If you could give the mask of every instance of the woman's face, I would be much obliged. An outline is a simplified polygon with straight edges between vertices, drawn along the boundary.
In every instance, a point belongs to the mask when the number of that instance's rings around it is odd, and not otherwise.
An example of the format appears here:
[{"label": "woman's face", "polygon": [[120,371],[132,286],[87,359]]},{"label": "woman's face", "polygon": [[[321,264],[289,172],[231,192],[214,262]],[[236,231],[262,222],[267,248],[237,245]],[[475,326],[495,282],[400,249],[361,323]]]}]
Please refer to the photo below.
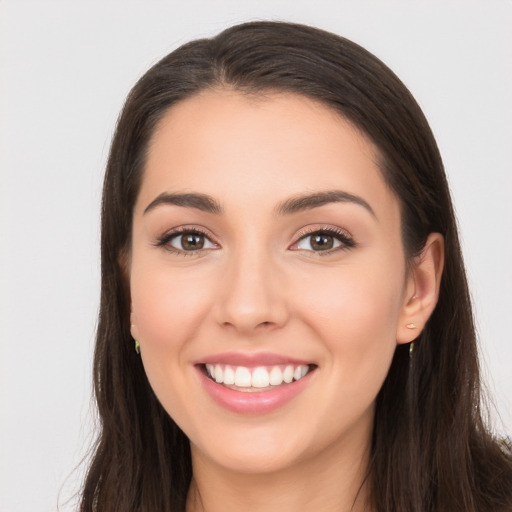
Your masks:
[{"label": "woman's face", "polygon": [[329,108],[298,95],[284,94],[256,97],[225,90],[205,92],[177,104],[166,113],[153,136],[133,219],[133,239],[129,268],[133,337],[139,341],[144,369],[161,404],[190,439],[194,459],[241,472],[269,472],[336,456],[341,450],[359,459],[370,443],[376,396],[388,371],[397,341],[397,329],[410,292],[401,240],[399,203],[381,177],[374,148],[354,127]]}]

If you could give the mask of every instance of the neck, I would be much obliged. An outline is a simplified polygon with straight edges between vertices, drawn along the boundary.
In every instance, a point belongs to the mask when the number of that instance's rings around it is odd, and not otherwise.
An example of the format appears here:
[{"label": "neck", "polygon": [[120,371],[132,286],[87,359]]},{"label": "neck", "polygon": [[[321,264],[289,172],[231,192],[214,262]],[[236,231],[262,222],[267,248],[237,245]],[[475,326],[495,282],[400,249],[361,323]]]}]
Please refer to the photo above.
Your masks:
[{"label": "neck", "polygon": [[324,512],[367,512],[368,483],[365,479],[369,460],[368,442],[363,446],[329,447],[326,453],[316,454],[315,458],[298,461],[291,467],[278,471],[258,474],[234,472],[213,462],[192,449],[193,470],[194,474],[188,497],[187,512],[237,512],[241,510],[250,510],[254,512],[281,512],[286,509],[301,512],[316,510]]}]

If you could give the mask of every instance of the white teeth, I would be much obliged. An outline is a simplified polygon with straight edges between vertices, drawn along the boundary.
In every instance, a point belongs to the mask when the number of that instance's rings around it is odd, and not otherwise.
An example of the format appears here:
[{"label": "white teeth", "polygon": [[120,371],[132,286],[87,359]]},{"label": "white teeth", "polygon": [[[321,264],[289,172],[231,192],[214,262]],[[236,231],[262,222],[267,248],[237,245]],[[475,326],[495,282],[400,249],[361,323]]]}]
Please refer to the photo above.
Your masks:
[{"label": "white teeth", "polygon": [[279,367],[273,367],[270,373],[269,378],[269,384],[274,386],[281,385],[283,381],[283,373]]},{"label": "white teeth", "polygon": [[206,364],[206,368],[208,375],[212,378],[214,378],[215,374],[215,369],[214,365],[210,364]]},{"label": "white teeth", "polygon": [[227,365],[215,364],[206,364],[206,371],[209,376],[218,383],[243,388],[266,388],[270,386],[277,386],[299,380],[305,376],[309,371],[309,365],[301,365],[297,366],[289,365],[285,366],[284,370],[279,366],[275,366],[269,371],[264,367],[258,367],[251,369],[242,366],[234,367]]},{"label": "white teeth", "polygon": [[283,379],[285,383],[291,383],[293,380],[294,373],[294,369],[293,366],[289,365],[287,365],[283,373]]},{"label": "white teeth", "polygon": [[268,371],[262,367],[258,367],[253,371],[252,376],[252,387],[260,388],[269,387],[269,379],[270,379]]},{"label": "white teeth", "polygon": [[245,367],[237,367],[235,374],[235,385],[238,387],[251,387],[251,373],[249,369]]},{"label": "white teeth", "polygon": [[232,367],[228,366],[226,366],[224,372],[224,384],[228,385],[232,385],[235,384],[235,373]]}]

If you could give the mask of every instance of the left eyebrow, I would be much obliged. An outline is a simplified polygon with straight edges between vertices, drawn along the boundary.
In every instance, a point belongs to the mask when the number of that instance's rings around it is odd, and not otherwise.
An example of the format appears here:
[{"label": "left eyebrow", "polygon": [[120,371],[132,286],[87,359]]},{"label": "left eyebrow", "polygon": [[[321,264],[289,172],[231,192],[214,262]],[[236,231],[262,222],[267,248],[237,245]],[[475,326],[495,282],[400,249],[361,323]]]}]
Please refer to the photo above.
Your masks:
[{"label": "left eyebrow", "polygon": [[193,208],[209,213],[216,214],[222,214],[222,208],[220,204],[211,197],[207,195],[198,193],[186,193],[182,194],[168,193],[162,193],[157,197],[145,208],[144,213],[145,214],[160,205],[169,204],[177,206]]},{"label": "left eyebrow", "polygon": [[275,210],[275,214],[280,215],[286,215],[308,210],[332,203],[353,203],[363,207],[376,218],[375,212],[371,207],[368,202],[361,197],[341,190],[331,190],[329,191],[317,192],[310,194],[294,196],[278,204]]}]

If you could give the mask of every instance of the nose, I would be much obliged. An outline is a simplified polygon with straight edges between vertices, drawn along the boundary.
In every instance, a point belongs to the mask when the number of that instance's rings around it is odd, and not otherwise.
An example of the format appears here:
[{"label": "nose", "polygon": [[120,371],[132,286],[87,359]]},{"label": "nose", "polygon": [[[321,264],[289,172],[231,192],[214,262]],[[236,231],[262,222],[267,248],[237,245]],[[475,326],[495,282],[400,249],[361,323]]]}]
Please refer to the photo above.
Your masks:
[{"label": "nose", "polygon": [[288,321],[289,311],[285,279],[270,256],[262,251],[255,252],[245,251],[239,251],[226,261],[226,270],[223,276],[216,302],[216,315],[218,324],[250,337],[261,331],[272,330],[283,326]]}]

